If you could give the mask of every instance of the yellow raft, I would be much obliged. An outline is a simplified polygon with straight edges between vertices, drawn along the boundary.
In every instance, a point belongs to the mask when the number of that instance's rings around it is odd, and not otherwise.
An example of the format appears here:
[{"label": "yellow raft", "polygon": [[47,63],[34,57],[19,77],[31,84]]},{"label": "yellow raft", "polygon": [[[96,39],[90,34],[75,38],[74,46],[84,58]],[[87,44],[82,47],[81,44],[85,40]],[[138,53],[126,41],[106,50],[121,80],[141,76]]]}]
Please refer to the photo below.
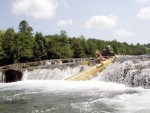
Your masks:
[{"label": "yellow raft", "polygon": [[92,78],[96,77],[98,72],[101,72],[109,65],[116,59],[114,58],[109,58],[111,59],[107,59],[107,60],[102,62],[102,63],[96,65],[86,70],[82,71],[79,73],[70,77],[66,78],[65,80],[80,81],[90,80]]}]

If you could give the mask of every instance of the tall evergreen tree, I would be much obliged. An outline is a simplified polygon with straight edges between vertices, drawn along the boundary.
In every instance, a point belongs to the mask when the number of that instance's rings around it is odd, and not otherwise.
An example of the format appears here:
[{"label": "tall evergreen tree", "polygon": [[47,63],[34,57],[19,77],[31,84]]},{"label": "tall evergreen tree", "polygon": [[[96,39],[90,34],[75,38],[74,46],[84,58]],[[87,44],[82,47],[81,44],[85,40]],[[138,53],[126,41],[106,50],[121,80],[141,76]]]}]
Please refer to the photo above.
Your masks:
[{"label": "tall evergreen tree", "polygon": [[29,35],[32,35],[33,28],[29,26],[27,21],[26,20],[22,20],[19,24],[19,28],[18,26],[19,32],[22,32]]}]

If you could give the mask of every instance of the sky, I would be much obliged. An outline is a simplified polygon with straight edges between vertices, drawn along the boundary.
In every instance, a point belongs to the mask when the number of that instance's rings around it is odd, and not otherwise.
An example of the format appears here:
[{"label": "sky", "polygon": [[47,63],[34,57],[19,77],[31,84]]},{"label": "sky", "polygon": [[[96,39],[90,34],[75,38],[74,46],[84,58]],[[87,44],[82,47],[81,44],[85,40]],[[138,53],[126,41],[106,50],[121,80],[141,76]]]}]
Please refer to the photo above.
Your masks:
[{"label": "sky", "polygon": [[83,36],[87,39],[89,38],[93,38],[108,41],[116,40],[120,42],[125,42],[129,44],[138,44],[136,43],[145,44],[150,43],[150,0],[0,0],[0,29],[5,30],[8,28],[13,27],[17,33],[19,24],[22,20],[26,20],[31,27],[33,28],[34,32],[38,31],[43,33],[43,35],[48,35],[59,34],[61,30],[66,30],[68,37],[78,37]]}]

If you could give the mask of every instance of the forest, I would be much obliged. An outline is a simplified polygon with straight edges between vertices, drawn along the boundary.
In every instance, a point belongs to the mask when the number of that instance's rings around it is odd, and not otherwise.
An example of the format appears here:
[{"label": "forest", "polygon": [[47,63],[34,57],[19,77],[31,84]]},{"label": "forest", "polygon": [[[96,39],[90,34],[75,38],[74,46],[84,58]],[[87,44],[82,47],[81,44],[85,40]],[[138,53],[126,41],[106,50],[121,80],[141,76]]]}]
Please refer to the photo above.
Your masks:
[{"label": "forest", "polygon": [[142,44],[137,43],[136,45],[132,44],[129,44],[125,42],[122,43],[117,41],[118,40],[109,41],[91,38],[87,38],[83,36],[75,37],[70,37],[68,36],[66,31],[61,29],[60,33],[51,35],[47,35],[45,36],[40,32],[33,33],[33,29],[28,23],[26,20],[22,20],[19,24],[18,28],[18,32],[15,32],[13,28],[9,28],[5,31],[0,30],[0,66],[4,65],[18,63],[31,62],[35,61],[52,59],[69,58],[78,58],[93,57],[95,51],[98,50],[102,51],[106,46],[107,45],[111,45],[112,49],[116,54],[129,55],[135,55],[150,54],[150,43],[141,45]]}]

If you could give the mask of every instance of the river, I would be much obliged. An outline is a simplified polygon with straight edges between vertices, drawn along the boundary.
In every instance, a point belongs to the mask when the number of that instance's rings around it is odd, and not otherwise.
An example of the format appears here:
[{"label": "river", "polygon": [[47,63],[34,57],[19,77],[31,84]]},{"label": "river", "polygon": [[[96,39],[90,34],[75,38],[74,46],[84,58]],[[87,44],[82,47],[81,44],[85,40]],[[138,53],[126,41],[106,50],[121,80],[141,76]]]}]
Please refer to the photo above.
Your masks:
[{"label": "river", "polygon": [[[139,75],[145,77],[145,81],[150,79],[147,79],[150,74],[150,66],[149,68],[150,60],[146,58],[145,57],[137,57],[131,58],[129,57],[114,63],[107,68],[101,73],[98,74],[98,77],[88,81],[64,81],[64,78],[69,75],[78,72],[80,68],[80,66],[72,68],[68,68],[63,70],[56,69],[52,70],[34,70],[31,72],[25,71],[24,74],[23,80],[19,82],[7,83],[0,83],[0,113],[150,113],[150,100],[149,96],[150,94],[150,90],[148,86],[149,82],[139,82],[143,80],[143,77],[138,78]],[[141,72],[136,73],[138,68]],[[118,79],[122,77],[125,79]],[[142,60],[145,58],[147,60]],[[133,79],[131,83],[131,78]],[[131,75],[135,77],[131,77]]]}]

